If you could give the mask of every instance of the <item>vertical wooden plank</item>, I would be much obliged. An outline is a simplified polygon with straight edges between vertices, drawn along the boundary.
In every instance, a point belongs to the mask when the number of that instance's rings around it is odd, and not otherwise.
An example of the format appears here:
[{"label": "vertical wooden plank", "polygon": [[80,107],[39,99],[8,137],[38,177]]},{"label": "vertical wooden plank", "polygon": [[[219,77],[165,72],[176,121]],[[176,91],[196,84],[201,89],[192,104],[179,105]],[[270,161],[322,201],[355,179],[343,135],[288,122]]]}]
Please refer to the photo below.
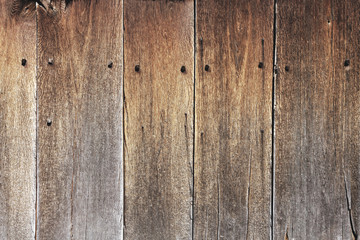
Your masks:
[{"label": "vertical wooden plank", "polygon": [[36,190],[36,76],[36,25],[35,4],[30,4],[25,1],[12,1],[0,0],[0,104],[0,239],[35,239],[35,212]]},{"label": "vertical wooden plank", "polygon": [[37,239],[122,239],[122,138],[122,27],[122,0],[94,0],[92,1],[51,1],[50,5],[38,6],[39,75],[38,79],[39,109],[38,137],[39,179],[38,222]]},{"label": "vertical wooden plank", "polygon": [[232,0],[226,1],[205,0],[197,2],[197,37],[196,78],[195,169],[195,239],[266,239],[270,237],[271,190],[272,88],[273,42],[273,1],[244,1]]},{"label": "vertical wooden plank", "polygon": [[[127,0],[124,4],[125,39],[124,47],[125,69],[125,111],[125,239],[190,239],[192,234],[192,189],[193,129],[194,41],[194,4],[193,0],[175,1],[159,0],[155,1]],[[180,71],[183,65],[185,67],[184,72]]]},{"label": "vertical wooden plank", "polygon": [[278,0],[278,8],[277,55],[279,71],[276,82],[276,109],[275,174],[275,232],[274,239],[341,239],[352,239],[352,229],[358,229],[359,219],[359,176],[360,142],[359,134],[360,126],[359,115],[360,111],[359,76],[359,14],[360,3],[356,1],[334,1],[330,0],[312,1],[305,0],[293,2]]},{"label": "vertical wooden plank", "polygon": [[335,89],[337,91],[341,90],[341,104],[339,108],[340,111],[337,117],[342,120],[341,125],[342,132],[341,137],[342,158],[344,162],[345,182],[346,186],[345,190],[348,210],[352,234],[355,239],[359,239],[360,231],[360,60],[360,20],[359,15],[360,5],[360,1],[341,1],[337,0],[334,4],[335,19],[334,20],[335,25],[334,28],[339,39],[336,40],[334,48],[337,55],[337,63],[338,67],[335,72],[335,79],[341,79]]}]

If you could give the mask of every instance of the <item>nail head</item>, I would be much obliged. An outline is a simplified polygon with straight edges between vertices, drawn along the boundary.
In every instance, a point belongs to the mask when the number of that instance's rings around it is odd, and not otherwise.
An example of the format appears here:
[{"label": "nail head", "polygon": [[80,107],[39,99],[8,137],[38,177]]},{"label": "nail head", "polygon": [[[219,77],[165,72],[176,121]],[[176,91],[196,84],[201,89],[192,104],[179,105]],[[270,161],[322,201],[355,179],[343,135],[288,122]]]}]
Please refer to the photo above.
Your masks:
[{"label": "nail head", "polygon": [[53,65],[54,63],[54,62],[53,58],[49,58],[48,63],[49,65]]},{"label": "nail head", "polygon": [[263,62],[259,62],[258,67],[259,68],[261,68],[259,69],[263,68],[264,65]]},{"label": "nail head", "polygon": [[47,119],[47,126],[51,126],[52,122],[50,119]]},{"label": "nail head", "polygon": [[138,65],[135,66],[135,71],[138,72],[140,71],[140,66]]},{"label": "nail head", "polygon": [[290,69],[290,67],[289,66],[285,66],[285,70],[287,73]]},{"label": "nail head", "polygon": [[109,62],[108,64],[108,68],[112,68],[113,66],[113,62]]},{"label": "nail head", "polygon": [[344,65],[345,66],[349,66],[350,64],[350,60],[346,59],[348,60],[345,60]]},{"label": "nail head", "polygon": [[210,66],[209,65],[205,65],[205,71],[209,71],[210,70]]},{"label": "nail head", "polygon": [[26,59],[22,59],[21,63],[23,67],[24,66],[25,66],[27,62],[27,60]]},{"label": "nail head", "polygon": [[186,70],[185,66],[182,66],[181,68],[181,72],[184,73]]}]

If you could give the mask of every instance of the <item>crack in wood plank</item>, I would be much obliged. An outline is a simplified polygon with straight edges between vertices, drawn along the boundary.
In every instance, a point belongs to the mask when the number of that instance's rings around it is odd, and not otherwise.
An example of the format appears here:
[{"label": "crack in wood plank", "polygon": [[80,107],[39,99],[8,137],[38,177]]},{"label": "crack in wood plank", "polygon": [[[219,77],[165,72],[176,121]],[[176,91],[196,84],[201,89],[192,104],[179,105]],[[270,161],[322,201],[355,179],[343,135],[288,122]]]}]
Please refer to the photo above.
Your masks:
[{"label": "crack in wood plank", "polygon": [[346,197],[347,203],[347,208],[348,208],[350,224],[353,236],[355,240],[359,239],[358,238],[358,235],[354,225],[353,223],[353,219],[351,209],[351,200],[349,196],[348,189],[347,185],[346,176],[344,176],[345,190]]}]

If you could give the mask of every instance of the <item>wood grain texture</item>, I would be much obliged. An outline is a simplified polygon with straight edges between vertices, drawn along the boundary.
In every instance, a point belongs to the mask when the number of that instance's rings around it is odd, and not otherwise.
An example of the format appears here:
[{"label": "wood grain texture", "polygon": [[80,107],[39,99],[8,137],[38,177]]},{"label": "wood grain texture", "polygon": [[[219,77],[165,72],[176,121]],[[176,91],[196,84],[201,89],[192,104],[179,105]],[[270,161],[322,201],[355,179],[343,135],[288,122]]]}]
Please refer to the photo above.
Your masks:
[{"label": "wood grain texture", "polygon": [[97,1],[74,1],[67,5],[62,1],[52,1],[46,9],[38,5],[39,72],[38,77],[38,144],[39,148],[38,157],[38,218],[37,239],[122,239],[123,174],[122,165],[122,61],[122,0],[99,0]]},{"label": "wood grain texture", "polygon": [[[340,129],[342,129],[340,141],[341,139],[342,158],[344,162],[346,188],[347,206],[349,210],[349,218],[351,218],[351,224],[353,236],[358,240],[360,235],[360,61],[360,20],[359,15],[360,5],[360,1],[338,1],[334,4],[333,11],[337,13],[334,22],[336,31],[338,36],[334,47],[337,58],[337,63],[338,68],[335,72],[335,79],[341,79],[336,87],[336,91],[340,91],[341,103],[338,107],[339,108],[337,117],[342,120]],[[347,59],[350,62],[348,67],[344,66]]]},{"label": "wood grain texture", "polygon": [[[36,168],[36,53],[36,14],[24,8],[34,8],[35,4],[24,4],[20,1],[14,1],[0,0],[0,44],[1,48],[0,55],[0,239],[34,239],[35,235]],[[27,62],[22,66],[22,59]]]},{"label": "wood grain texture", "polygon": [[[192,234],[192,188],[193,131],[194,41],[194,2],[190,0],[180,1],[171,1],[161,0],[155,1],[125,0],[124,5],[124,17],[125,29],[124,42],[125,73],[124,77],[125,103],[125,214],[125,239],[190,239]],[[134,71],[137,64],[140,68],[138,72]],[[185,66],[185,72],[181,72],[181,66]]]},{"label": "wood grain texture", "polygon": [[195,204],[194,235],[195,239],[270,239],[271,186],[272,86],[273,40],[273,1],[242,1],[234,0],[228,1],[204,0],[197,2],[197,30],[196,35],[197,43],[196,74],[195,173]]},{"label": "wood grain texture", "polygon": [[[360,126],[359,115],[360,111],[359,70],[359,20],[358,13],[360,3],[356,1],[333,1],[329,0],[311,1],[306,0],[293,2],[278,0],[277,44],[278,52],[277,56],[279,71],[276,82],[276,111],[275,118],[276,124],[275,159],[275,213],[274,217],[275,231],[274,239],[345,239],[355,239],[359,228],[359,200]],[[346,59],[350,60],[350,65],[345,64]],[[352,232],[351,221],[356,231]]]}]

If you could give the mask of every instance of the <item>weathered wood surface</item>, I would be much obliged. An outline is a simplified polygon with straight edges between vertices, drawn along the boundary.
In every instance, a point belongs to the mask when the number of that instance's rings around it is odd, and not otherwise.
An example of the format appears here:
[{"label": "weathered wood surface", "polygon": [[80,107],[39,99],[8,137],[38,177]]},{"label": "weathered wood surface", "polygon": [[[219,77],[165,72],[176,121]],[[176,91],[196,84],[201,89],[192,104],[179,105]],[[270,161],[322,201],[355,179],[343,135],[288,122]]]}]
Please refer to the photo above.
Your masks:
[{"label": "weathered wood surface", "polygon": [[[360,5],[359,1],[288,1],[278,0],[277,46],[278,72],[276,79],[275,150],[275,213],[274,217],[275,231],[274,239],[353,239],[351,221],[357,236],[359,229],[359,191],[360,135],[359,54],[359,17],[358,12]],[[351,208],[352,218],[347,208]],[[348,66],[347,58],[350,62]]]},{"label": "weathered wood surface", "polygon": [[[162,0],[154,1],[124,0],[124,21],[125,29],[124,38],[125,80],[124,85],[125,101],[124,105],[125,123],[125,144],[124,148],[125,156],[125,230],[124,235],[125,239],[191,239],[192,231],[192,197],[193,185],[192,181],[193,141],[193,97],[194,75],[194,2],[190,0],[180,1],[170,1]],[[180,72],[183,65],[186,71]]]},{"label": "weathered wood surface", "polygon": [[195,239],[269,239],[271,231],[271,186],[272,92],[273,38],[273,1],[227,1],[206,0],[197,2],[197,28],[196,37],[197,43],[196,76],[195,173],[195,204],[194,235]]},{"label": "weathered wood surface", "polygon": [[[342,120],[340,129],[342,129],[340,141],[342,142],[341,146],[342,152],[341,158],[343,159],[346,185],[346,194],[349,211],[349,216],[353,234],[359,240],[360,230],[360,60],[360,20],[359,15],[360,5],[360,1],[338,1],[336,4],[336,16],[335,23],[337,38],[334,49],[337,49],[335,53],[338,58],[336,63],[338,67],[335,73],[335,81],[338,81],[335,87],[336,92],[341,91],[339,98],[341,97],[341,101],[339,101],[337,118]],[[349,66],[344,67],[349,61]],[[347,231],[350,232],[350,230],[347,225]]]},{"label": "weathered wood surface", "polygon": [[122,49],[122,0],[99,0],[97,1],[73,1],[66,5],[66,1],[53,1],[45,8],[38,5],[38,45],[39,49],[38,68],[38,202],[37,239],[122,239],[122,188],[122,154]]},{"label": "weathered wood surface", "polygon": [[[300,1],[270,0],[227,0],[153,0],[125,0],[123,25],[123,0],[16,0],[0,1],[0,239],[124,239],[150,239],[357,239],[360,232],[360,56],[360,2],[334,0]],[[273,83],[273,60],[278,64]],[[275,36],[273,30],[274,19],[277,23]],[[277,50],[274,58],[274,37]],[[271,162],[273,149],[275,162]],[[275,107],[272,119],[272,103]]]},{"label": "weathered wood surface", "polygon": [[36,16],[33,10],[36,4],[23,4],[19,1],[0,0],[0,44],[1,48],[0,55],[0,239],[34,239],[35,233],[35,212],[36,190]]}]

